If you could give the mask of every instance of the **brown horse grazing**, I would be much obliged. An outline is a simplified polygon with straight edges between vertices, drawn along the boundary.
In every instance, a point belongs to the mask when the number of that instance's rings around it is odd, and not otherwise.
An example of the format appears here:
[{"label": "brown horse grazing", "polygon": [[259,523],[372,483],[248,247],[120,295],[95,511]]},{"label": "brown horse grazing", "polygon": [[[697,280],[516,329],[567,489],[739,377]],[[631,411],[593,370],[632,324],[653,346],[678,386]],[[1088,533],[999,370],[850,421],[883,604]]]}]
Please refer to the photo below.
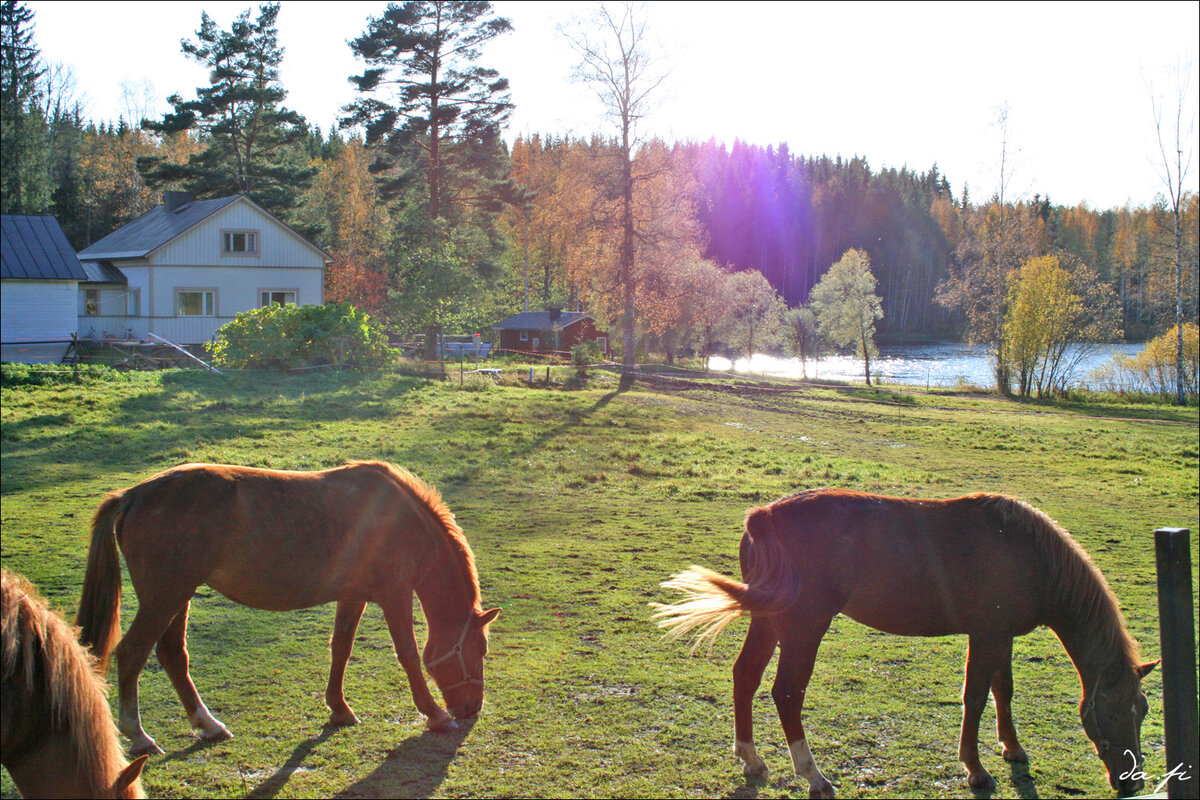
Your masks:
[{"label": "brown horse grazing", "polygon": [[[119,726],[135,753],[163,752],[142,728],[138,705],[138,678],[153,647],[200,739],[216,741],[231,737],[229,730],[209,713],[190,679],[185,637],[190,598],[203,583],[238,603],[263,610],[293,610],[338,601],[331,645],[332,662],[326,693],[331,726],[358,723],[343,694],[343,678],[357,626],[367,601],[380,605],[416,705],[432,730],[454,727],[453,719],[476,716],[484,700],[483,662],[487,647],[487,627],[499,610],[482,611],[473,554],[459,526],[435,489],[403,470],[383,462],[358,462],[320,472],[280,471],[226,465],[190,464],[168,470],[103,500],[95,513],[87,570],[78,619],[83,641],[91,645],[104,671],[119,634],[120,566],[116,547],[120,545],[138,600],[138,613],[115,649],[118,664]],[[422,658],[443,694],[449,714],[433,699],[424,677],[413,626],[413,592],[417,593],[430,630]]]},{"label": "brown horse grazing", "polygon": [[1140,789],[1142,781],[1128,779],[1129,753],[1141,764],[1140,727],[1148,706],[1138,682],[1157,662],[1142,665],[1106,581],[1081,547],[1049,517],[1023,502],[1003,496],[978,494],[951,500],[914,500],[827,489],[802,492],[748,512],[739,552],[744,584],[696,566],[662,585],[685,592],[685,599],[671,605],[657,605],[659,625],[680,636],[696,629],[699,644],[747,610],[751,615],[749,631],[734,668],[735,748],[747,775],[765,775],[766,766],[753,747],[751,704],[764,670],[779,643],[780,657],[772,693],[797,773],[808,780],[812,797],[833,797],[833,787],[814,763],[802,725],[802,706],[821,639],[838,612],[883,632],[916,636],[967,635],[969,640],[959,753],[973,787],[987,786],[993,780],[978,758],[978,725],[990,689],[995,700],[998,734],[1007,761],[1025,761],[1011,716],[1013,638],[1044,624],[1056,633],[1077,669],[1082,685],[1081,720],[1106,768],[1110,785],[1124,796]]},{"label": "brown horse grazing", "polygon": [[105,683],[94,671],[92,659],[76,640],[76,632],[45,605],[34,587],[21,576],[6,569],[0,571],[0,615],[2,631],[0,682],[0,761],[9,772],[19,792],[26,798],[144,798],[139,778],[146,756],[129,765],[124,758],[108,704]]}]

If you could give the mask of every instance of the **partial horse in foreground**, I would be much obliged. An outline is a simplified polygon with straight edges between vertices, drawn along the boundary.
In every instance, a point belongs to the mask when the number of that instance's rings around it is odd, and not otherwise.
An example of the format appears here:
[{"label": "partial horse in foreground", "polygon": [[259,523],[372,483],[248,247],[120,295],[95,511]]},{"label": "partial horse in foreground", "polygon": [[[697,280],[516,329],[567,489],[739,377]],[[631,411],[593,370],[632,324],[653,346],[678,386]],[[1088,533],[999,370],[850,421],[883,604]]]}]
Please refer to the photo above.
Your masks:
[{"label": "partial horse in foreground", "polygon": [[124,759],[110,712],[105,684],[93,669],[93,661],[77,641],[75,631],[46,606],[34,587],[21,576],[6,569],[0,571],[0,619],[2,623],[2,650],[0,676],[0,759],[22,796],[29,798],[144,798],[139,776],[146,760],[145,756],[130,764]]},{"label": "partial horse in foreground", "polygon": [[1045,624],[1057,635],[1078,671],[1083,694],[1079,709],[1084,730],[1104,763],[1111,786],[1124,797],[1140,789],[1143,781],[1127,778],[1130,758],[1141,765],[1140,728],[1148,706],[1139,681],[1158,663],[1140,664],[1135,643],[1125,630],[1118,605],[1102,574],[1072,537],[1041,511],[1007,496],[980,494],[945,501],[896,498],[823,488],[802,492],[748,512],[739,551],[743,583],[696,566],[662,584],[685,593],[684,600],[668,605],[656,604],[658,624],[678,636],[695,630],[699,642],[712,637],[743,612],[751,613],[750,627],[734,669],[735,749],[747,775],[765,775],[767,767],[754,749],[751,706],[765,668],[778,645],[780,657],[772,693],[797,774],[807,779],[813,797],[833,797],[833,788],[812,758],[802,722],[803,701],[822,637],[838,612],[883,632],[914,636],[967,635],[969,640],[958,755],[974,788],[990,785],[993,780],[978,758],[978,726],[990,689],[995,701],[998,734],[1007,762],[1026,761],[1011,715],[1013,639]]},{"label": "partial horse in foreground", "polygon": [[[344,698],[343,679],[357,627],[367,601],[380,605],[414,701],[432,730],[454,727],[454,719],[476,716],[483,703],[487,627],[499,610],[482,611],[474,556],[458,524],[435,489],[398,467],[381,462],[359,462],[319,472],[269,470],[227,465],[194,464],[175,467],[105,499],[96,511],[78,621],[83,641],[91,646],[104,671],[114,646],[118,665],[119,729],[130,739],[132,754],[163,752],[141,726],[137,681],[153,647],[199,737],[213,742],[232,736],[204,705],[189,676],[186,629],[190,599],[202,583],[240,604],[263,610],[291,610],[338,602],[331,644],[332,664],[325,694],[332,726],[359,722]],[[118,645],[121,577],[118,544],[138,598],[138,612]],[[415,640],[412,597],[417,594],[430,631],[422,656]],[[422,670],[422,660],[441,690],[449,714],[433,699]]]}]

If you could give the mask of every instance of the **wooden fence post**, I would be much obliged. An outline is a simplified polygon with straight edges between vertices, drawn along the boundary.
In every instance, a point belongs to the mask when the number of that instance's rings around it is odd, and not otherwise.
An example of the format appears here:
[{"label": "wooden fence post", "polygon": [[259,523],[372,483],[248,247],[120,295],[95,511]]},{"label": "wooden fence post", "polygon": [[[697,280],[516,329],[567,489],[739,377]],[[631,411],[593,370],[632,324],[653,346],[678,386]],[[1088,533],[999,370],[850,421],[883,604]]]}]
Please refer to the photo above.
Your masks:
[{"label": "wooden fence post", "polygon": [[1154,532],[1156,553],[1158,600],[1160,627],[1167,782],[1167,795],[1171,800],[1200,797],[1200,777],[1197,770],[1197,754],[1200,749],[1198,726],[1195,621],[1192,604],[1192,570],[1188,528],[1160,528]]}]

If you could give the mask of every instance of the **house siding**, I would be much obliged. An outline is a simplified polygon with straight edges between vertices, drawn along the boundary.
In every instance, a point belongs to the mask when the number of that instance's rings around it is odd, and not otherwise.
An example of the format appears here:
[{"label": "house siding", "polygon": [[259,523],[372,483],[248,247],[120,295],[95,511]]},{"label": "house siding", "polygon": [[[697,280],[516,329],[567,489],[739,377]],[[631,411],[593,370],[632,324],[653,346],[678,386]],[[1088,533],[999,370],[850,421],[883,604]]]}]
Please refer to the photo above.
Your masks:
[{"label": "house siding", "polygon": [[0,339],[4,344],[0,360],[28,363],[58,362],[66,351],[66,344],[40,345],[24,343],[48,340],[69,340],[76,330],[78,287],[78,281],[7,280],[0,283],[0,304],[4,311],[0,318]]},{"label": "house siding", "polygon": [[[284,226],[266,217],[248,202],[243,200],[229,205],[166,244],[149,256],[156,266],[180,266],[203,265],[226,267],[268,267],[284,264],[321,270],[325,261],[320,253]],[[222,254],[222,232],[227,230],[254,230],[259,232],[258,254],[243,256]],[[305,300],[305,302],[322,302],[319,300]]]},{"label": "house siding", "polygon": [[[152,332],[179,344],[199,344],[211,340],[218,329],[241,312],[258,307],[261,290],[295,291],[297,305],[323,304],[325,255],[283,225],[265,215],[246,199],[230,204],[143,258],[115,261],[129,283],[121,293],[123,300],[129,290],[140,290],[140,315],[128,317],[124,303],[103,306],[101,318],[79,316],[80,331],[104,338],[146,338]],[[208,290],[214,291],[214,316],[177,317],[177,291]],[[227,231],[257,231],[257,253],[252,255],[223,255],[223,233]],[[79,313],[83,314],[81,290]]]}]

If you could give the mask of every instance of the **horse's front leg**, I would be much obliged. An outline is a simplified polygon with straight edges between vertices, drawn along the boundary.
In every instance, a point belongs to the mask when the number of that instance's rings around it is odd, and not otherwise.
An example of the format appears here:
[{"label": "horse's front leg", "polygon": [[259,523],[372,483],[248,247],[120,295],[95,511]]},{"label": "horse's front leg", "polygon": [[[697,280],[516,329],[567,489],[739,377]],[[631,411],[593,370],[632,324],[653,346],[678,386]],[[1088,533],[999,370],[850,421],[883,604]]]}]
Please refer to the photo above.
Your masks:
[{"label": "horse's front leg", "polygon": [[327,705],[331,712],[328,724],[332,726],[358,725],[359,720],[347,703],[344,694],[344,677],[347,663],[352,651],[355,633],[365,608],[365,602],[349,601],[338,601],[336,606],[335,623],[330,645],[331,653],[331,664],[325,697]]},{"label": "horse's front leg", "polygon": [[809,798],[831,798],[835,796],[834,788],[817,766],[809,748],[802,721],[803,702],[808,684],[811,678],[820,641],[828,627],[831,617],[815,626],[811,617],[806,622],[780,631],[780,658],[772,694],[786,737],[795,773],[809,781]]},{"label": "horse's front leg", "polygon": [[735,753],[743,763],[743,773],[748,777],[766,777],[768,770],[767,765],[756,753],[753,736],[753,699],[761,683],[762,675],[774,652],[778,639],[770,623],[763,618],[752,616],[747,636],[733,669],[733,685],[735,720]]},{"label": "horse's front leg", "polygon": [[970,635],[963,695],[963,716],[958,755],[968,774],[969,785],[974,788],[983,788],[993,784],[993,778],[983,766],[979,757],[978,744],[978,731],[980,719],[987,702],[988,692],[994,678],[1003,665],[1011,663],[1012,638],[1006,637],[999,638],[976,635]]},{"label": "horse's front leg", "polygon": [[407,676],[415,706],[427,717],[426,726],[432,730],[449,730],[456,727],[456,723],[432,696],[425,679],[413,628],[412,595],[406,593],[406,597],[382,605],[385,618],[399,661]]}]

